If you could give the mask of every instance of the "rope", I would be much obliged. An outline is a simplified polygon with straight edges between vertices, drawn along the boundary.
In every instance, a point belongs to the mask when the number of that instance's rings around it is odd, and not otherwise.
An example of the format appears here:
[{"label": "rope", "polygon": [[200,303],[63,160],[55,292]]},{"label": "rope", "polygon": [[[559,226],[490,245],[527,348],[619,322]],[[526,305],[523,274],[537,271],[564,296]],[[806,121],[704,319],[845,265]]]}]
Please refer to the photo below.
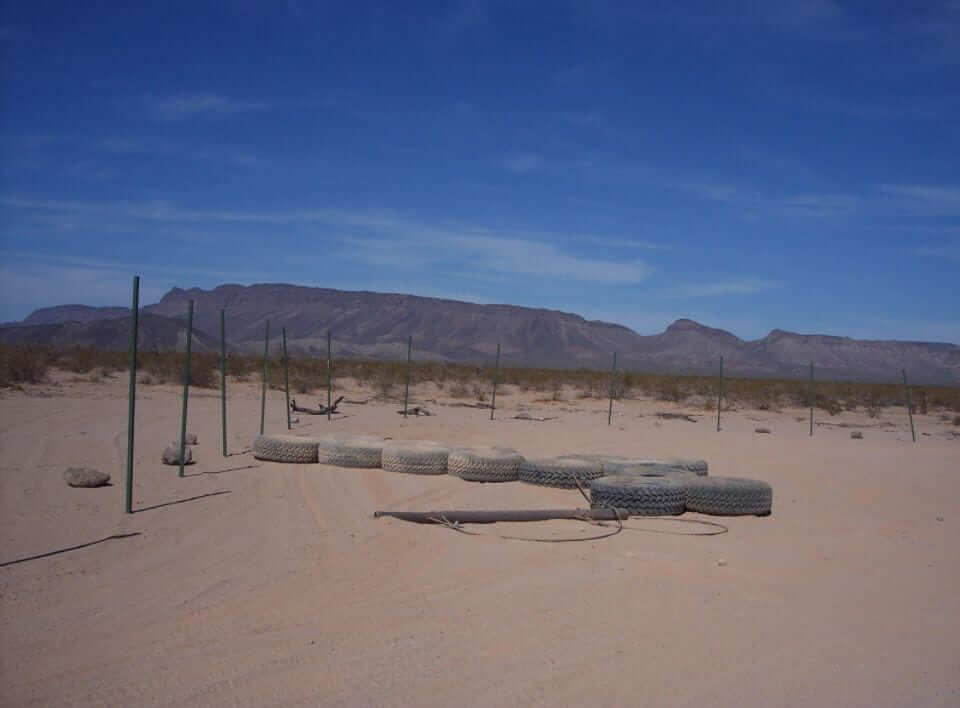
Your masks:
[{"label": "rope", "polygon": [[[619,534],[624,528],[621,519],[617,519],[618,527],[614,530],[607,533],[585,537],[551,538],[541,538],[523,537],[500,534],[488,534],[464,529],[460,523],[451,522],[444,517],[430,519],[436,523],[450,529],[467,535],[478,536],[489,536],[509,540],[546,543],[556,543],[590,541],[604,539]],[[584,518],[580,520],[599,526],[606,526],[608,524],[597,522]]]},{"label": "rope", "polygon": [[[663,521],[682,523],[713,527],[714,531],[686,533],[668,530],[649,529],[625,526],[618,512],[617,517],[617,528],[607,533],[584,537],[552,538],[543,538],[523,537],[500,534],[489,534],[466,530],[459,522],[452,522],[445,517],[432,517],[431,521],[450,529],[466,535],[477,536],[487,536],[509,540],[546,543],[557,543],[601,540],[617,535],[624,530],[669,535],[694,536],[709,536],[725,534],[729,532],[729,528],[722,524],[709,521],[689,519],[682,519],[671,516],[657,516],[643,517],[644,520]],[[574,480],[578,489],[587,503],[592,505],[592,501],[579,478],[575,476]],[[586,518],[581,519],[593,525],[608,528],[609,523],[601,521],[596,521]]]}]

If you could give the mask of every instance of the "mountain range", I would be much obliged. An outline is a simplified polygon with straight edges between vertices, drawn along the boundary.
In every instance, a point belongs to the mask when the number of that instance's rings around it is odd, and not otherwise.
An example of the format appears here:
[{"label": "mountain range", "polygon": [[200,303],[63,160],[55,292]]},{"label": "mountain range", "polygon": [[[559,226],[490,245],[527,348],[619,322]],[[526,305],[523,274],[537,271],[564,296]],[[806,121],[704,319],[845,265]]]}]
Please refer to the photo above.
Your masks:
[{"label": "mountain range", "polygon": [[[818,378],[893,381],[905,367],[914,382],[960,385],[960,347],[947,343],[869,340],[774,330],[761,340],[743,340],[724,330],[708,327],[688,319],[677,320],[660,334],[642,335],[622,325],[587,319],[572,313],[507,305],[486,305],[409,295],[326,289],[285,284],[221,285],[211,290],[175,288],[141,311],[139,339],[141,349],[169,350],[183,345],[188,300],[195,300],[194,350],[218,349],[220,309],[225,309],[228,346],[232,351],[261,352],[268,319],[274,351],[285,328],[290,355],[326,355],[326,332],[332,332],[335,356],[382,358],[404,358],[409,335],[417,358],[463,362],[490,362],[499,340],[504,364],[595,368],[608,367],[613,351],[618,353],[619,366],[640,371],[682,373],[715,373],[722,355],[725,371],[739,376],[802,377],[814,361]],[[65,305],[37,310],[20,322],[0,326],[1,343],[126,350],[129,337],[129,308]]]}]

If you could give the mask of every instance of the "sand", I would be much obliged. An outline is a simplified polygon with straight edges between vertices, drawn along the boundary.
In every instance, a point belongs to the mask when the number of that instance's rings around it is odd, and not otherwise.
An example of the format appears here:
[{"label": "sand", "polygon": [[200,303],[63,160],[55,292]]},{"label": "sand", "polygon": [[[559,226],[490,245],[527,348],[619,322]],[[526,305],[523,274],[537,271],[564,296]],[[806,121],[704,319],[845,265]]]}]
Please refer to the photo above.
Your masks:
[{"label": "sand", "polygon": [[[135,514],[122,514],[126,421],[126,377],[92,383],[60,375],[55,383],[0,393],[0,563],[117,535],[140,534],[0,568],[0,703],[13,706],[481,706],[508,705],[563,706],[957,706],[960,699],[960,441],[937,415],[916,416],[918,443],[913,445],[903,411],[886,410],[878,421],[856,413],[817,417],[832,424],[865,424],[863,440],[851,440],[849,428],[819,426],[811,440],[803,410],[724,412],[722,433],[707,412],[648,400],[617,402],[612,426],[607,427],[606,400],[531,401],[536,395],[500,389],[497,421],[487,411],[453,406],[430,386],[416,390],[416,401],[437,415],[403,420],[395,403],[344,404],[335,422],[301,415],[294,432],[309,434],[332,431],[512,447],[530,456],[583,452],[706,458],[712,475],[754,476],[774,485],[773,516],[719,519],[730,531],[722,536],[680,535],[703,529],[669,521],[631,520],[616,537],[577,543],[526,543],[371,517],[379,509],[568,507],[584,504],[577,492],[350,469],[257,462],[248,452],[259,418],[255,384],[231,386],[228,458],[220,455],[219,398],[215,391],[193,391],[189,427],[200,440],[185,479],[159,461],[163,447],[178,436],[179,399],[176,386],[141,386],[138,403]],[[559,522],[474,527],[481,532],[558,538],[594,535],[596,526]],[[97,466],[113,475],[113,487],[72,489],[61,480],[64,467]],[[285,429],[282,392],[269,392],[267,431]],[[658,419],[656,410],[694,412],[699,422]],[[535,422],[511,419],[520,410],[558,420]],[[297,395],[302,406],[326,397]],[[351,389],[349,399],[371,394]]]}]

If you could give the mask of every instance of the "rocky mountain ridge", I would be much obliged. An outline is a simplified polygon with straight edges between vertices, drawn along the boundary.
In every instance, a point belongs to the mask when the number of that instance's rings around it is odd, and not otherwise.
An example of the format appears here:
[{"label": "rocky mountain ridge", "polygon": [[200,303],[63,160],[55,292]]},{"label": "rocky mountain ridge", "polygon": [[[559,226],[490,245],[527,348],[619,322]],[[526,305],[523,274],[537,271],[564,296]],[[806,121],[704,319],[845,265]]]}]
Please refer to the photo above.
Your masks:
[{"label": "rocky mountain ridge", "polygon": [[[289,352],[298,355],[325,355],[327,330],[334,332],[335,355],[397,359],[405,355],[407,337],[412,334],[417,358],[466,362],[490,361],[500,340],[504,364],[570,367],[607,367],[614,350],[622,367],[643,371],[689,373],[714,373],[723,355],[725,370],[735,375],[805,377],[810,361],[815,362],[818,378],[894,381],[903,367],[917,383],[960,384],[960,348],[955,344],[854,339],[827,335],[799,334],[776,329],[760,340],[742,340],[731,333],[686,319],[676,320],[661,334],[641,335],[622,325],[586,319],[573,313],[508,305],[484,305],[411,295],[338,290],[281,284],[222,285],[210,290],[173,288],[158,303],[142,308],[141,348],[170,349],[181,343],[187,300],[195,300],[195,348],[217,348],[220,309],[227,311],[227,336],[231,349],[255,353],[262,350],[266,320],[277,343],[281,329],[286,328]],[[68,305],[35,311],[21,323],[9,323],[0,330],[0,342],[124,349],[127,308]]]}]

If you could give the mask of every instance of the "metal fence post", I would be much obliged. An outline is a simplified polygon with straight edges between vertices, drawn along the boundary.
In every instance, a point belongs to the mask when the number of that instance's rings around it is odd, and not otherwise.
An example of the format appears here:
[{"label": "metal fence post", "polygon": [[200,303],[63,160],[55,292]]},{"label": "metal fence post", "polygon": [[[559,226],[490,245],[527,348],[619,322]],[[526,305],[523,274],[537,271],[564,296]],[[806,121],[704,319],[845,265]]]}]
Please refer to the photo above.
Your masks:
[{"label": "metal fence post", "polygon": [[264,353],[263,360],[262,387],[259,431],[262,436],[264,432],[265,402],[267,388],[268,362],[269,330],[269,320],[266,320]]},{"label": "metal fence post", "polygon": [[911,429],[912,441],[916,444],[916,437],[912,413],[912,405],[909,386],[907,380],[907,374],[905,368],[902,371],[906,405]]},{"label": "metal fence post", "polygon": [[185,459],[187,418],[189,390],[191,368],[192,334],[194,307],[194,301],[189,299],[188,306],[187,325],[185,347],[183,390],[179,447],[179,476],[183,478]]},{"label": "metal fence post", "polygon": [[130,359],[129,368],[128,424],[125,490],[125,510],[128,514],[133,513],[132,503],[133,497],[135,421],[136,380],[138,323],[139,276],[134,276],[132,287],[132,302],[130,326],[129,355]]},{"label": "metal fence post", "polygon": [[492,395],[491,406],[490,421],[494,420],[494,416],[496,401],[496,392],[498,379],[499,365],[501,349],[501,342],[498,340],[492,388]]},{"label": "metal fence post", "polygon": [[612,417],[612,410],[613,402],[616,371],[617,353],[614,351],[613,358],[613,362],[611,371],[610,388],[610,393],[608,413],[608,426],[611,425]]},{"label": "metal fence post", "polygon": [[288,355],[287,351],[286,332],[285,327],[282,327],[282,343],[284,370],[284,382],[286,406],[286,419],[287,429],[291,430],[290,400],[289,395]]},{"label": "metal fence post", "polygon": [[404,401],[404,410],[403,412],[404,418],[407,418],[408,399],[410,376],[411,355],[412,349],[412,334],[408,338],[408,352],[406,369]]},{"label": "metal fence post", "polygon": [[221,408],[222,430],[222,453],[225,458],[227,455],[227,412],[226,389],[226,372],[227,362],[225,332],[225,310],[221,308],[220,313],[221,366]]},{"label": "metal fence post", "polygon": [[717,431],[721,431],[721,412],[723,392],[723,358],[721,355],[720,360],[719,384],[718,391],[717,418]]},{"label": "metal fence post", "polygon": [[328,422],[330,422],[332,418],[331,404],[332,396],[332,334],[330,330],[328,330],[327,342],[328,346],[327,373],[327,414]]}]

